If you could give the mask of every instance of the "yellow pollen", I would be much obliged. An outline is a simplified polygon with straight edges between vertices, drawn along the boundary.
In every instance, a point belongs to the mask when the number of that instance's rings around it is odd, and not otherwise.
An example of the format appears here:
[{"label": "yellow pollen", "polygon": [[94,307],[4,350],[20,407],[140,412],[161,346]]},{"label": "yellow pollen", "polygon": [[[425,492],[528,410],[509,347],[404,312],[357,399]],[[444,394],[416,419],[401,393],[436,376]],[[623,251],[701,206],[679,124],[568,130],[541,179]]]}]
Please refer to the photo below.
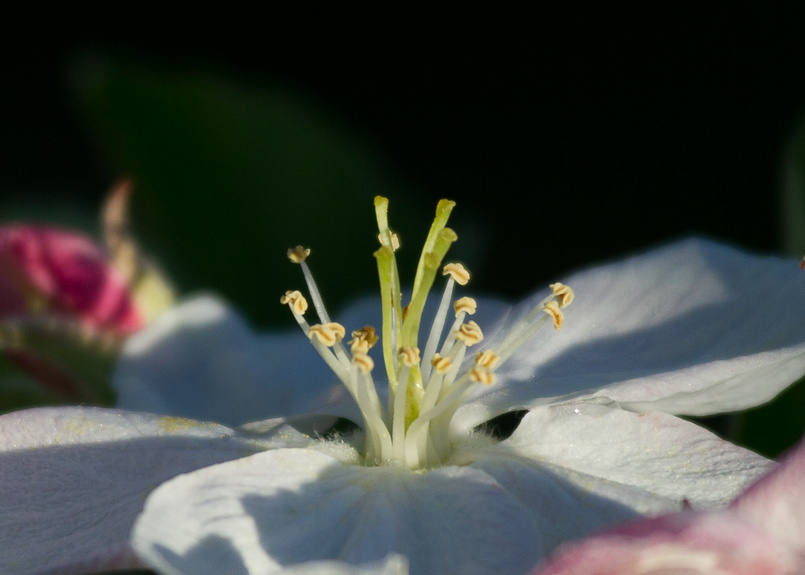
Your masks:
[{"label": "yellow pollen", "polygon": [[476,300],[470,297],[462,297],[454,302],[453,307],[457,317],[462,311],[467,314],[472,315],[476,312],[477,305]]},{"label": "yellow pollen", "polygon": [[431,361],[431,365],[435,368],[436,372],[442,375],[448,371],[452,364],[452,360],[448,357],[442,357],[437,353],[433,355]]},{"label": "yellow pollen", "polygon": [[308,335],[311,340],[315,337],[318,341],[328,347],[332,347],[338,340],[338,335],[330,326],[335,324],[327,324],[325,325],[317,324],[310,327]]},{"label": "yellow pollen", "polygon": [[354,331],[351,334],[353,339],[348,342],[352,345],[356,340],[361,340],[366,342],[370,348],[374,346],[379,339],[374,328],[371,326],[364,326],[364,327]]},{"label": "yellow pollen", "polygon": [[352,362],[364,376],[370,373],[374,367],[374,362],[371,357],[364,353],[353,353],[353,357]]},{"label": "yellow pollen", "polygon": [[554,327],[558,330],[562,327],[563,321],[563,314],[559,308],[559,304],[555,301],[550,301],[546,303],[542,310],[552,318],[553,323]]},{"label": "yellow pollen", "polygon": [[398,355],[401,360],[406,366],[410,367],[419,364],[420,360],[420,350],[416,347],[405,346],[400,348]]},{"label": "yellow pollen", "polygon": [[490,371],[482,367],[477,366],[470,369],[469,373],[469,377],[472,382],[481,383],[487,386],[494,384],[495,380],[495,375]]},{"label": "yellow pollen", "polygon": [[282,296],[280,301],[282,305],[287,305],[298,315],[304,315],[308,307],[307,301],[301,293],[297,290],[288,291]]},{"label": "yellow pollen", "polygon": [[475,362],[476,366],[483,367],[487,369],[493,369],[496,365],[498,361],[498,356],[491,350],[487,350],[482,352],[478,352],[475,356]]},{"label": "yellow pollen", "polygon": [[561,283],[556,283],[549,286],[553,293],[557,298],[560,308],[563,308],[571,304],[574,298],[574,293],[571,288]]},{"label": "yellow pollen", "polygon": [[[391,241],[391,248],[394,253],[400,248],[400,243],[399,238],[397,234],[389,230]],[[381,245],[386,245],[382,234],[378,234],[378,239]]]},{"label": "yellow pollen", "polygon": [[468,347],[476,344],[483,340],[483,334],[479,325],[473,321],[469,321],[469,322],[462,324],[459,328],[456,334],[456,339],[464,342]]},{"label": "yellow pollen", "polygon": [[303,262],[308,257],[310,253],[310,249],[299,245],[294,248],[288,249],[287,256],[291,262],[299,264]]},{"label": "yellow pollen", "polygon": [[465,269],[463,265],[459,263],[447,263],[443,269],[443,275],[450,275],[455,281],[461,285],[466,285],[470,278],[469,272]]}]

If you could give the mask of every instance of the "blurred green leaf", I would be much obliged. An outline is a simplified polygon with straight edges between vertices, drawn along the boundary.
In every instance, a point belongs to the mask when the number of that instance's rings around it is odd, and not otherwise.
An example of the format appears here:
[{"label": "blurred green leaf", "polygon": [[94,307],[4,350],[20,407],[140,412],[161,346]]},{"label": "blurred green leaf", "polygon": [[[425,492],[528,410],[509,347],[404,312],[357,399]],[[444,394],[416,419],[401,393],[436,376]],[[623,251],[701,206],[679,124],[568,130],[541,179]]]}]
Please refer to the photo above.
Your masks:
[{"label": "blurred green leaf", "polygon": [[[0,350],[16,355],[17,361],[10,363],[9,356],[4,356],[4,378],[0,392],[7,396],[12,408],[27,404],[52,403],[61,396],[63,400],[84,401],[100,405],[114,405],[115,395],[110,382],[121,340],[118,336],[97,331],[70,320],[46,316],[27,317],[7,319],[0,322]],[[21,362],[27,364],[27,369],[35,371],[35,378],[24,377],[11,369],[11,364]]]},{"label": "blurred green leaf", "polygon": [[377,244],[374,229],[372,199],[376,194],[389,194],[388,180],[381,174],[376,157],[355,136],[301,96],[286,87],[240,83],[210,72],[163,70],[117,60],[85,59],[73,74],[75,90],[104,158],[110,164],[110,179],[125,173],[136,179],[131,215],[136,235],[152,250],[182,291],[210,288],[224,295],[260,323],[281,320],[292,323],[277,301],[283,291],[303,286],[298,268],[289,264],[284,252],[298,243],[313,248],[311,262],[331,306],[353,295],[357,285],[369,290],[377,282],[372,254]]}]

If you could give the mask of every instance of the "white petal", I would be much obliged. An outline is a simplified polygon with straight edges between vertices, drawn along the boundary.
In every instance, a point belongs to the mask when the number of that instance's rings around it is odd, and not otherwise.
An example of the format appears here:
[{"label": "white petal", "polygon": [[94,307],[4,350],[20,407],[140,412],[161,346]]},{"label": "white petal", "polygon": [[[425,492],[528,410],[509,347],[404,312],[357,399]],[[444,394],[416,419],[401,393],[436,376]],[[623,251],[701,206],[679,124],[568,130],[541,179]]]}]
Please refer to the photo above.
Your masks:
[{"label": "white petal", "polygon": [[115,371],[113,383],[118,393],[118,408],[178,415],[236,425],[266,418],[304,413],[327,401],[325,395],[336,380],[325,364],[318,357],[300,330],[279,334],[256,335],[235,311],[213,297],[203,296],[188,301],[164,313],[152,324],[127,340]]},{"label": "white petal", "polygon": [[588,403],[572,403],[564,405],[537,408],[527,414],[513,436],[491,449],[531,458],[585,490],[623,504],[641,513],[654,513],[680,510],[686,500],[694,509],[725,506],[750,482],[769,470],[774,463],[752,452],[734,445],[691,423],[661,412],[639,414]]},{"label": "white petal", "polygon": [[351,466],[313,450],[288,449],[272,451],[180,476],[157,489],[149,498],[132,534],[136,551],[152,566],[165,573],[273,573],[282,567],[317,560],[336,560],[363,567],[396,552],[408,558],[411,573],[509,574],[522,573],[539,558],[538,539],[529,513],[522,509],[521,502],[504,491],[499,484],[483,471],[466,467],[446,467],[426,472],[414,472],[400,468]]},{"label": "white petal", "polygon": [[267,444],[240,439],[229,428],[178,418],[155,416],[95,408],[42,408],[12,413],[0,417],[0,573],[21,573],[60,568],[70,572],[83,572],[116,564],[127,558],[129,532],[147,494],[160,483],[180,473],[253,453]]},{"label": "white petal", "polygon": [[[691,238],[619,262],[581,272],[561,281],[575,289],[576,299],[566,311],[562,330],[544,329],[498,370],[498,382],[461,413],[465,429],[509,409],[544,404],[574,395],[594,395],[614,400],[629,409],[700,415],[746,408],[766,402],[805,373],[805,275],[792,259],[752,255],[709,241]],[[547,289],[514,309],[505,324],[510,324],[547,293]],[[490,329],[484,346],[492,349],[503,334]]]}]

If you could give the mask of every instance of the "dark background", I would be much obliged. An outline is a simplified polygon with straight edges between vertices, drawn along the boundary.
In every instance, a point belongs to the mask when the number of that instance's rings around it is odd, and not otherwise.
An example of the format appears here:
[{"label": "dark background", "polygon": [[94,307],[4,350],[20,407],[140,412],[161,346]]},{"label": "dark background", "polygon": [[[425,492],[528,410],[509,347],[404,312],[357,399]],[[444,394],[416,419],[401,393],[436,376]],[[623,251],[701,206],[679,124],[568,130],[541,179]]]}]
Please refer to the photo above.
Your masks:
[{"label": "dark background", "polygon": [[[427,13],[303,14],[265,18],[240,12],[109,16],[47,13],[15,24],[3,40],[0,106],[0,215],[67,222],[71,212],[93,214],[111,182],[124,171],[138,179],[142,194],[135,197],[135,224],[148,249],[159,258],[184,292],[210,286],[236,302],[258,325],[276,323],[280,314],[275,295],[290,287],[279,267],[285,247],[308,240],[285,230],[304,229],[310,213],[328,213],[335,226],[320,250],[344,269],[321,263],[324,281],[337,305],[376,277],[365,251],[361,273],[350,268],[357,225],[371,224],[371,194],[386,192],[403,211],[398,223],[405,245],[418,243],[436,199],[444,196],[458,201],[454,225],[464,246],[459,253],[477,277],[476,289],[517,298],[570,269],[688,234],[704,234],[756,250],[780,250],[779,188],[782,154],[805,106],[805,36],[795,11],[734,3],[727,9],[713,7],[675,8],[655,4],[638,10],[582,6],[540,8],[539,12],[506,15],[481,11],[438,19]],[[203,198],[172,172],[173,203],[161,210],[160,171],[149,172],[114,145],[100,126],[106,110],[77,96],[76,76],[99,59],[163,78],[199,73],[252,90],[283,90],[360,143],[381,176],[375,192],[369,184],[360,217],[336,192],[315,197],[294,212],[278,200],[276,214],[257,208],[285,240],[238,239],[234,224],[195,214]],[[182,145],[151,138],[156,154],[182,174]],[[248,207],[249,198],[226,189],[228,203]],[[187,209],[175,216],[177,201]]]}]

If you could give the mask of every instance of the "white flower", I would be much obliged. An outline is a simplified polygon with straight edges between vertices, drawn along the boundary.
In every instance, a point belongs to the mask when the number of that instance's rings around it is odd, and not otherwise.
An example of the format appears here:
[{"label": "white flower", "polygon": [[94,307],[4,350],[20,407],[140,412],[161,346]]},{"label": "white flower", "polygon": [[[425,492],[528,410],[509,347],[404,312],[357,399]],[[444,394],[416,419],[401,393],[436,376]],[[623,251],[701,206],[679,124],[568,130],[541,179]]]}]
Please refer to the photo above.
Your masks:
[{"label": "white flower", "polygon": [[[162,484],[151,494],[135,526],[132,541],[137,555],[162,573],[269,573],[295,565],[332,566],[324,560],[369,569],[399,569],[402,554],[413,573],[523,573],[561,542],[637,514],[678,510],[685,499],[696,508],[718,507],[730,501],[745,484],[768,469],[771,462],[670,414],[712,414],[764,403],[805,372],[805,280],[792,260],[752,256],[704,240],[689,240],[563,279],[578,294],[560,331],[552,329],[558,309],[543,314],[544,299],[563,301],[562,294],[540,293],[515,308],[479,301],[477,319],[487,336],[480,347],[506,354],[502,341],[533,310],[548,323],[497,367],[482,358],[454,414],[416,432],[416,416],[429,411],[422,395],[395,407],[393,386],[388,400],[367,386],[371,371],[361,342],[329,359],[359,401],[368,421],[353,416],[369,433],[314,440],[275,420],[235,432],[221,426],[104,410],[54,409],[23,412],[0,417],[0,489],[11,490],[0,495],[0,571],[21,572],[60,567],[92,556],[99,565],[116,553],[130,557],[125,533],[148,490],[173,475],[200,468]],[[296,414],[320,399],[318,414],[348,415],[347,403],[326,403],[329,383],[284,335],[276,349],[252,340],[243,323],[210,299],[185,304],[184,310],[211,309],[206,320],[190,320],[179,309],[131,340],[116,379],[124,405],[174,411],[173,397],[192,394],[187,382],[199,382],[217,405],[201,402],[188,408],[209,415],[238,401],[268,415]],[[517,429],[502,442],[474,429],[497,415],[528,409]],[[375,363],[398,381],[418,382],[400,375],[421,368],[412,349]],[[49,519],[67,501],[70,515],[93,517],[77,525]],[[364,326],[365,306],[360,304],[341,321],[351,329]],[[265,381],[270,391],[263,395],[255,386],[241,396],[240,379]],[[399,320],[385,333],[401,328],[391,348],[412,347]],[[324,316],[322,340],[339,339],[338,328]],[[91,482],[85,470],[97,460],[105,472]],[[380,224],[387,253],[393,244],[387,226]],[[470,358],[453,379],[458,383],[474,364]],[[437,396],[437,409],[455,388],[443,381],[445,395]],[[284,384],[293,393],[275,401],[275,389]],[[28,527],[39,522],[49,521],[46,536]],[[383,298],[396,295],[392,271]],[[275,354],[270,363],[259,360],[258,348]],[[224,340],[215,344],[218,325],[225,327]],[[395,437],[395,412],[405,414]],[[7,558],[28,557],[25,569]],[[231,409],[222,414],[234,422],[240,415]],[[498,320],[480,319],[486,307]],[[239,356],[226,357],[234,341]],[[294,295],[286,301],[302,310]],[[207,344],[195,348],[198,333]],[[51,553],[37,554],[46,542]],[[431,356],[427,344],[419,358]]]}]

